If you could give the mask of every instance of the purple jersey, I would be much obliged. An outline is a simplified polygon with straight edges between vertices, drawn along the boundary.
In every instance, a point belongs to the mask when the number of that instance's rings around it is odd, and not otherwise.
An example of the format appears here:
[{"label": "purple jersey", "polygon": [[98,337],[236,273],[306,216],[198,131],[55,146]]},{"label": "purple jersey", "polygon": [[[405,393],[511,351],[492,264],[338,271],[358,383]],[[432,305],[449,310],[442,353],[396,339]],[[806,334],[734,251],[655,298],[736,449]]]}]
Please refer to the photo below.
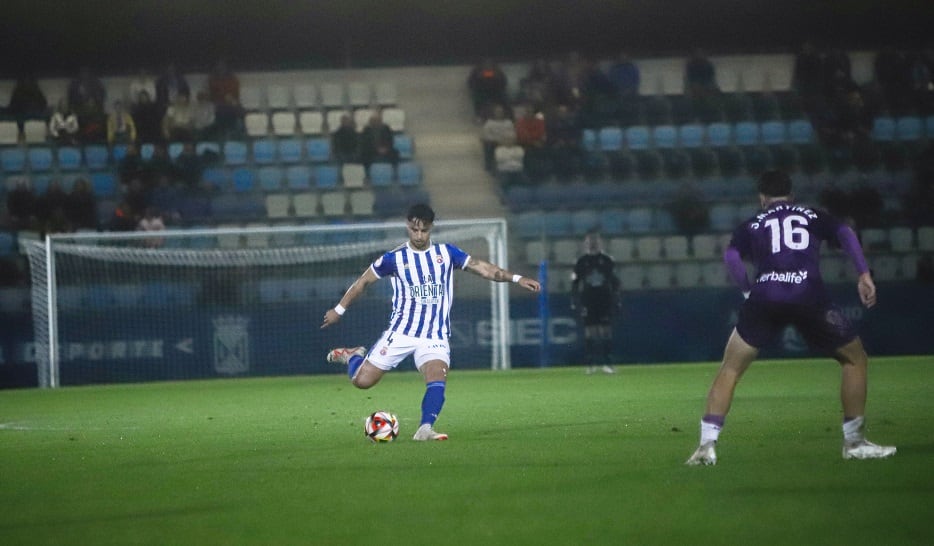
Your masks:
[{"label": "purple jersey", "polygon": [[370,267],[378,278],[390,276],[393,288],[392,313],[388,330],[410,336],[431,339],[447,339],[450,332],[450,312],[453,295],[453,270],[465,268],[470,255],[452,244],[433,244],[423,252],[415,250],[405,243],[377,259]]},{"label": "purple jersey", "polygon": [[788,202],[774,202],[770,207],[744,222],[734,231],[730,244],[743,258],[752,262],[756,270],[751,289],[750,300],[799,304],[822,304],[829,299],[821,277],[819,264],[821,243],[826,240],[836,240],[841,223],[826,212],[809,207]]}]

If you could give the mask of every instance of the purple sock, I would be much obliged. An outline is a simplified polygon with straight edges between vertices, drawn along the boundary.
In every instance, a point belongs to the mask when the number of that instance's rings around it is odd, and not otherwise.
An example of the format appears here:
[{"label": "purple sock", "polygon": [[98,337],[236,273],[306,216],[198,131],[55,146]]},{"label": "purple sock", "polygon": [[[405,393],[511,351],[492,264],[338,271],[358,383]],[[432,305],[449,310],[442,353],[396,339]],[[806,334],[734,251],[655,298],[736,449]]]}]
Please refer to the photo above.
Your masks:
[{"label": "purple sock", "polygon": [[725,421],[725,416],[716,415],[712,414],[705,414],[702,419],[703,422],[709,424],[714,425],[722,429]]}]

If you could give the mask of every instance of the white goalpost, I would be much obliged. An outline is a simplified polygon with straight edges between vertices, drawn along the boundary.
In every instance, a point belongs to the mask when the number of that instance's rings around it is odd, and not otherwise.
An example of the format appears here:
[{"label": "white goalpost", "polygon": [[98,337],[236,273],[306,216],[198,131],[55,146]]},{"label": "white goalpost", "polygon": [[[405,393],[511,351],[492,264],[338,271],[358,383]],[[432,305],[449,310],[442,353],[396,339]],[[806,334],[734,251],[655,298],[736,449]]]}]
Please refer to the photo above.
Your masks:
[{"label": "white goalpost", "polygon": [[[338,301],[345,290],[374,259],[407,239],[401,222],[328,225],[169,230],[157,232],[100,232],[56,234],[26,244],[30,264],[33,320],[38,382],[41,387],[98,383],[339,372],[323,362],[327,350],[334,346],[368,345],[385,329],[390,309],[391,283],[376,283],[336,327],[323,331],[319,328],[324,311]],[[470,274],[456,274],[451,343],[455,367],[511,368],[508,283],[493,283]],[[434,240],[456,244],[472,255],[508,267],[506,221],[502,219],[437,221],[433,234]]]}]

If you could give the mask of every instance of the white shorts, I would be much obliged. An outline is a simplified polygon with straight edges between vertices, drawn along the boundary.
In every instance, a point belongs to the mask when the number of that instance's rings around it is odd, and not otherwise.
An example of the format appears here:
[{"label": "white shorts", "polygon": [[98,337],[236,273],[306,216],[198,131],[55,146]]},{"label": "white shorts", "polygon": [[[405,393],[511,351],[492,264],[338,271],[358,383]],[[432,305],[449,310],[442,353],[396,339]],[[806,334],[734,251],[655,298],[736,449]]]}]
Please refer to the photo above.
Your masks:
[{"label": "white shorts", "polygon": [[408,336],[387,330],[369,351],[366,360],[376,367],[384,371],[388,371],[397,367],[400,362],[410,355],[414,358],[416,368],[420,369],[424,363],[433,360],[441,360],[450,367],[450,349],[448,340],[428,339]]}]

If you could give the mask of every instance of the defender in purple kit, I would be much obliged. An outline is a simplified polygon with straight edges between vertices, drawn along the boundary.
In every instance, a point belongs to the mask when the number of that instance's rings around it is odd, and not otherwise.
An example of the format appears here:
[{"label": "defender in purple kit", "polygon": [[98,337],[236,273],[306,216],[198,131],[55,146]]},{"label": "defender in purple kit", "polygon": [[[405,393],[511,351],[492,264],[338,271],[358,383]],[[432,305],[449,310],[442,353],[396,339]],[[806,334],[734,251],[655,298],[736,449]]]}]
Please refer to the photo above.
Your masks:
[{"label": "defender in purple kit", "polygon": [[[850,258],[859,275],[857,288],[862,304],[868,308],[876,303],[875,286],[855,231],[823,211],[794,203],[792,197],[792,184],[788,175],[779,171],[766,171],[758,180],[758,190],[762,211],[737,227],[724,254],[724,260],[730,276],[742,290],[746,300],[741,307],[737,324],[727,342],[722,363],[708,394],[706,410],[700,425],[700,445],[685,464],[692,465],[712,465],[718,462],[715,447],[733,398],[736,385],[763,346],[775,339],[786,326],[793,325],[813,349],[832,355],[842,366],[841,398],[843,413],[843,459],[872,459],[889,457],[897,452],[894,446],[880,446],[866,440],[864,433],[864,413],[866,401],[868,357],[852,324],[831,301],[820,274],[820,247],[823,240],[836,240]],[[743,259],[753,262],[756,269],[755,280],[749,281]]]}]

